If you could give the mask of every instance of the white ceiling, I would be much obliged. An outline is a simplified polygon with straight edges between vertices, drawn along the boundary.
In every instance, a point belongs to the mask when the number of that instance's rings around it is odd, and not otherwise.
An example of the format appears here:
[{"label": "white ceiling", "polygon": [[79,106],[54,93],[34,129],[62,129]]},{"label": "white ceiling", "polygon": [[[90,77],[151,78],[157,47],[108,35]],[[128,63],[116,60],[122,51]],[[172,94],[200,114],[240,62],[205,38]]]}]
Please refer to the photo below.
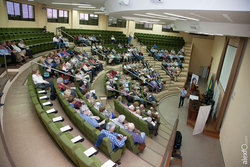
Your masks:
[{"label": "white ceiling", "polygon": [[[238,1],[230,0],[188,0],[190,1],[182,0],[166,0],[162,3],[152,3],[151,0],[130,0],[129,5],[125,6],[121,6],[118,2],[118,0],[33,0],[36,2],[45,4],[51,6],[68,9],[80,11],[90,13],[101,12],[100,8],[104,6],[106,9],[104,14],[117,18],[129,20],[142,21],[156,24],[171,25],[177,25],[173,27],[180,31],[187,31],[192,32],[189,25],[199,25],[200,29],[199,31],[206,30],[206,32],[209,32],[209,28],[213,29],[213,34],[220,33],[220,34],[231,35],[243,34],[246,36],[250,36],[250,30],[248,30],[250,26],[250,0],[236,0]],[[80,8],[78,4],[86,4],[90,5],[96,8]],[[52,2],[69,3],[78,3],[75,5],[66,5],[52,4]],[[238,28],[247,32],[236,33]],[[170,16],[163,13],[168,13],[176,15],[180,16]],[[167,19],[167,15],[169,17],[175,18],[176,20]],[[235,33],[231,33],[230,31],[235,31]],[[196,21],[191,19],[197,19]],[[204,27],[201,25],[207,25]],[[234,30],[231,28],[234,27]]]}]

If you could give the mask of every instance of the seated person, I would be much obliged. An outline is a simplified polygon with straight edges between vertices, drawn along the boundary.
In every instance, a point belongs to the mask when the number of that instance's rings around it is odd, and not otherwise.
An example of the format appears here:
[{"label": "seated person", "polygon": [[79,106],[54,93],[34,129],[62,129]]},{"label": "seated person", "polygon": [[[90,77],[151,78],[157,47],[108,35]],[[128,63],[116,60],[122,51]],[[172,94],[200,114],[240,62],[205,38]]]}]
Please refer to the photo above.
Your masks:
[{"label": "seated person", "polygon": [[60,40],[56,38],[58,37],[56,36],[53,37],[53,42],[57,45],[58,45],[60,49],[62,47],[60,46],[64,47],[62,42],[58,41]]},{"label": "seated person", "polygon": [[113,114],[113,113],[105,109],[107,108],[103,105],[102,104],[99,108],[100,113],[102,114],[109,119],[113,119],[116,118]]},{"label": "seated person", "polygon": [[45,26],[44,25],[43,32],[47,33],[48,31],[47,32],[47,27]]},{"label": "seated person", "polygon": [[65,46],[66,47],[68,48],[69,46],[69,42],[66,42],[62,34],[59,38],[60,40]]},{"label": "seated person", "polygon": [[90,114],[90,112],[88,108],[87,105],[82,105],[80,108],[80,113],[79,115],[83,118],[92,126],[96,128],[102,127],[101,128],[101,129],[105,129],[106,127],[105,120],[101,121],[100,117],[96,116],[92,116],[88,115]]},{"label": "seated person", "polygon": [[125,116],[123,115],[119,115],[118,118],[112,119],[113,122],[121,128],[123,129],[127,129],[127,124],[124,124],[125,118]]},{"label": "seated person", "polygon": [[111,37],[111,42],[115,44],[116,44],[116,40],[113,34]]},{"label": "seated person", "polygon": [[33,53],[32,49],[28,49],[30,48],[26,46],[23,42],[24,41],[20,39],[18,45],[18,47],[22,50],[26,50],[24,51],[28,52],[28,56],[31,58],[33,58]]},{"label": "seated person", "polygon": [[[123,147],[127,138],[127,136],[123,136],[122,134],[117,134],[119,133],[114,132],[115,126],[115,124],[111,122],[110,122],[106,124],[106,130],[102,129],[104,130],[101,130],[101,133],[106,135],[106,138],[107,136],[110,140],[112,149],[115,150],[117,149],[115,148],[119,148]],[[117,139],[117,137],[121,138],[121,140]]]},{"label": "seated person", "polygon": [[80,73],[80,70],[76,70],[75,74],[76,80],[77,81],[84,81],[85,84],[88,85],[89,79],[89,75],[84,74]]},{"label": "seated person", "polygon": [[76,97],[76,90],[74,89],[70,89],[72,88],[68,86],[63,83],[63,78],[59,77],[61,78],[57,78],[57,84],[59,89],[63,88],[61,87],[66,87],[67,90],[68,88],[71,92],[71,95],[75,97]]},{"label": "seated person", "polygon": [[119,48],[123,48],[121,44],[119,42],[118,47]]},{"label": "seated person", "polygon": [[154,122],[153,122],[151,117],[148,117],[146,121],[147,121],[148,125],[149,133],[154,133],[154,136],[157,136],[158,134],[158,125],[156,121]]},{"label": "seated person", "polygon": [[50,87],[51,89],[51,95],[55,96],[55,90],[54,86],[53,81],[47,81],[43,80],[42,76],[39,74],[39,70],[38,69],[34,69],[36,70],[33,70],[32,78],[35,85],[39,88],[39,84],[43,84],[45,88]]},{"label": "seated person", "polygon": [[90,91],[89,90],[85,88],[86,89],[82,89],[81,93],[85,96],[86,99],[87,94],[90,98],[91,97],[95,99],[97,99],[97,95],[96,97],[95,93],[90,93]]},{"label": "seated person", "polygon": [[139,132],[135,133],[135,127],[134,123],[128,123],[127,127],[129,128],[127,129],[125,129],[128,133],[132,134],[134,143],[137,143],[142,144],[144,142],[145,144],[145,133],[143,132]]}]

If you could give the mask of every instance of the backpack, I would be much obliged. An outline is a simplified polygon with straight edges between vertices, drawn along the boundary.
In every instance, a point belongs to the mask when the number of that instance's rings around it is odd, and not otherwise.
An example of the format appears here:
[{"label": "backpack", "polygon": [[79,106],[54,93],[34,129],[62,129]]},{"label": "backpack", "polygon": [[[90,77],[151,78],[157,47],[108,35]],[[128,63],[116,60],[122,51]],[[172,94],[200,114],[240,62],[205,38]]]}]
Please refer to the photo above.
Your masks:
[{"label": "backpack", "polygon": [[180,149],[182,142],[182,135],[180,131],[177,131],[176,134],[174,145],[174,149]]},{"label": "backpack", "polygon": [[57,94],[51,94],[50,97],[51,100],[55,100],[57,96],[55,95]]}]

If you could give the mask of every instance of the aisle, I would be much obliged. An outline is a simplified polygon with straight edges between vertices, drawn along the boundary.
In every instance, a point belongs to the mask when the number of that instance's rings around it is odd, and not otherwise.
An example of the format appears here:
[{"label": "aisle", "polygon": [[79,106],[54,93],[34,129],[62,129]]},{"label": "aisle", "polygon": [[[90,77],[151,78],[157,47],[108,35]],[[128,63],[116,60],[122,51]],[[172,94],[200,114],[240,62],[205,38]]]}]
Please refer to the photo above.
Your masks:
[{"label": "aisle", "polygon": [[167,97],[162,100],[159,106],[159,110],[164,118],[170,123],[173,124],[179,113],[179,120],[178,129],[182,134],[182,144],[181,148],[182,160],[183,167],[189,167],[193,166],[202,167],[223,167],[224,165],[220,144],[219,140],[212,138],[204,136],[201,134],[193,136],[193,129],[188,126],[186,126],[188,105],[186,98],[184,104],[181,108],[178,108],[179,100],[179,95],[173,95],[168,97]]}]

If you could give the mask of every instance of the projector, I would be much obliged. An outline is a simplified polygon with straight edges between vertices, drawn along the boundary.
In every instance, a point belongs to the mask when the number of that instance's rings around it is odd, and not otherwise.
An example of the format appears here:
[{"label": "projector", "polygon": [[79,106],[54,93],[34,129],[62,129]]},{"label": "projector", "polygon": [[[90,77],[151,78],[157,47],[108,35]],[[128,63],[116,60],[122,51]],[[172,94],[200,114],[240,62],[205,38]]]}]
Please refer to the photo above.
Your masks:
[{"label": "projector", "polygon": [[129,4],[129,0],[118,0],[118,3],[123,6],[127,6]]},{"label": "projector", "polygon": [[163,0],[151,0],[152,3],[163,3],[165,1]]}]

